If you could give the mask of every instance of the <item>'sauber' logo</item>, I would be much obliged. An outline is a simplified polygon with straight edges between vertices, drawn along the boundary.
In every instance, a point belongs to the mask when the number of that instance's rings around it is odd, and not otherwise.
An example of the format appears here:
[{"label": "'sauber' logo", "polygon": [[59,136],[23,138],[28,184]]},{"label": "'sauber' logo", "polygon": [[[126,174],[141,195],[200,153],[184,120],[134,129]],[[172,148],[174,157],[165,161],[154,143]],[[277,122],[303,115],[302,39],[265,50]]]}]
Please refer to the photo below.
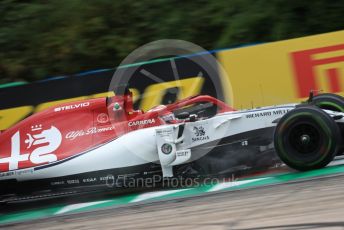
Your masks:
[{"label": "'sauber' logo", "polygon": [[340,70],[339,65],[344,62],[344,55],[338,55],[338,51],[343,51],[344,54],[344,44],[337,45],[305,50],[299,51],[291,53],[292,60],[294,68],[295,74],[298,90],[298,97],[307,97],[310,90],[318,90],[320,89],[317,82],[317,78],[322,76],[317,76],[316,68],[322,66],[325,70],[325,75],[331,92],[338,92],[342,91],[340,83]]}]

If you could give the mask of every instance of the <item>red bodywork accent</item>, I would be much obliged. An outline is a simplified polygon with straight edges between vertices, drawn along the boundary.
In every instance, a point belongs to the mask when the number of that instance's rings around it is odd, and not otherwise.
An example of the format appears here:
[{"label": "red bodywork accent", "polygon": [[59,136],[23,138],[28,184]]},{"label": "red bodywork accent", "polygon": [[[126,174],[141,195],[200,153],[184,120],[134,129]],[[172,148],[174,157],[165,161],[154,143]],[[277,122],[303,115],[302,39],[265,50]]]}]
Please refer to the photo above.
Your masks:
[{"label": "red bodywork accent", "polygon": [[[166,124],[160,117],[160,116],[173,111],[179,108],[201,102],[211,102],[219,108],[218,114],[235,110],[224,103],[212,97],[204,95],[192,97],[164,106],[145,112],[133,109],[132,95],[130,94],[108,98],[94,99],[69,103],[50,108],[42,112],[33,115],[24,120],[2,133],[0,137],[0,172],[4,172],[14,170],[27,168],[49,163],[70,157],[115,139],[129,132],[139,129],[155,126]],[[119,106],[119,109],[113,109],[116,102]]]}]

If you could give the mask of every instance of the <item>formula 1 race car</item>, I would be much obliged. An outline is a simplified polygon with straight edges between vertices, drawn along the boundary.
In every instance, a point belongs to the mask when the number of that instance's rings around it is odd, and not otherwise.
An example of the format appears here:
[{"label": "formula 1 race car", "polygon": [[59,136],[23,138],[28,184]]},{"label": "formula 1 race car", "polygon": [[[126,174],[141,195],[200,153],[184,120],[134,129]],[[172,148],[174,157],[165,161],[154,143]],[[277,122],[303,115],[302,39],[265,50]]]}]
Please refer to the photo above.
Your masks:
[{"label": "formula 1 race car", "polygon": [[85,191],[117,187],[126,187],[128,181],[159,176],[163,178],[184,177],[197,177],[201,175],[225,174],[242,168],[271,167],[279,161],[277,156],[290,167],[300,170],[307,170],[325,167],[342,149],[342,125],[344,121],[344,100],[339,96],[331,94],[323,94],[311,97],[308,102],[299,104],[290,104],[237,111],[217,99],[205,95],[195,96],[167,105],[159,105],[145,112],[133,109],[132,93],[126,89],[123,94],[104,98],[87,100],[60,105],[35,114],[22,121],[0,134],[0,196],[3,200],[9,197],[23,195],[81,190]]}]

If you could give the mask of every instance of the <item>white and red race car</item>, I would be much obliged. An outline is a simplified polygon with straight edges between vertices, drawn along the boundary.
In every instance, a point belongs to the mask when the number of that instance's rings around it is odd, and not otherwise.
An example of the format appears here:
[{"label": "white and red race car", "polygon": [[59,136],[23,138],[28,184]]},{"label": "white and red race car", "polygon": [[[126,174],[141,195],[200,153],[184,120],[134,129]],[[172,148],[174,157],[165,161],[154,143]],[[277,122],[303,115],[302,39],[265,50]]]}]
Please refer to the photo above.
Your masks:
[{"label": "white and red race car", "polygon": [[126,186],[126,181],[149,178],[159,175],[163,178],[183,176],[188,177],[232,172],[240,168],[269,167],[274,165],[277,160],[275,149],[283,162],[291,167],[301,170],[307,170],[326,166],[341,150],[341,126],[344,121],[344,100],[337,95],[325,94],[316,96],[307,103],[301,104],[290,104],[237,111],[213,97],[202,95],[188,98],[171,104],[157,106],[146,112],[133,109],[132,93],[127,90],[123,94],[105,98],[87,100],[60,105],[32,115],[0,134],[0,197],[16,196],[26,194],[34,194],[38,191],[60,192],[59,191],[100,189]]}]

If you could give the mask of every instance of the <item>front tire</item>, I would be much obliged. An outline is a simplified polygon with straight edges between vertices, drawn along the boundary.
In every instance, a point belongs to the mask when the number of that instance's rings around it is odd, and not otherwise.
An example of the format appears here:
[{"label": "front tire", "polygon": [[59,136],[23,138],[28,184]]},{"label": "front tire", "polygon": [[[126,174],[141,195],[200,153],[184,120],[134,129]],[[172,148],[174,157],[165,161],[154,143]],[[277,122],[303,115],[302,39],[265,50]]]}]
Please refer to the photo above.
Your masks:
[{"label": "front tire", "polygon": [[313,97],[312,102],[312,104],[322,109],[335,111],[340,112],[344,112],[344,99],[342,96],[334,94],[328,93],[323,93],[325,94],[320,94]]},{"label": "front tire", "polygon": [[281,160],[290,167],[297,170],[304,171],[321,168],[324,167],[333,160],[337,153],[341,142],[341,134],[338,126],[332,118],[325,112],[314,106],[307,106],[294,109],[282,117],[276,127],[274,135],[274,141],[275,149]]}]

